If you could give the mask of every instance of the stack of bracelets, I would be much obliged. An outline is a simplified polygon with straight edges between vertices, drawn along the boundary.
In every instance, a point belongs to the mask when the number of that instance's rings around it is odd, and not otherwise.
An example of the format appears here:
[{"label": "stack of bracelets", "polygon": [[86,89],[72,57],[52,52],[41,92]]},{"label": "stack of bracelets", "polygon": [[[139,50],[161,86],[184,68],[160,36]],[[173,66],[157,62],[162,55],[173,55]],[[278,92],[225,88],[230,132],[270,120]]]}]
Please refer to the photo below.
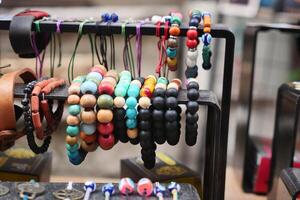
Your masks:
[{"label": "stack of bracelets", "polygon": [[[63,112],[64,105],[64,101],[58,101],[58,105],[55,112],[52,111],[53,105],[53,101],[48,100],[43,97],[55,89],[64,85],[65,81],[62,79],[49,78],[38,82],[34,81],[28,84],[24,89],[25,96],[22,101],[24,116],[24,123],[27,135],[28,144],[32,151],[37,154],[46,152],[49,146],[51,139],[51,135],[57,128],[62,116]],[[34,134],[34,130],[36,133],[36,137],[40,140],[44,140],[42,145],[38,146],[35,141]],[[47,125],[45,129],[43,128],[42,123],[44,116],[46,121]],[[31,95],[30,101],[29,99],[29,95]],[[40,102],[40,98],[42,99]]]},{"label": "stack of bracelets", "polygon": [[199,97],[199,85],[196,79],[195,79],[198,75],[198,68],[197,64],[198,52],[197,47],[199,42],[198,37],[198,28],[201,21],[201,12],[197,10],[193,10],[190,12],[189,29],[187,32],[187,38],[186,44],[188,48],[187,56],[186,61],[187,68],[185,73],[187,80],[187,94],[188,100],[186,112],[186,126],[185,131],[186,135],[185,139],[187,145],[191,146],[196,144],[198,131],[198,124],[197,122],[199,117],[197,113],[198,109],[198,103],[197,101]]}]

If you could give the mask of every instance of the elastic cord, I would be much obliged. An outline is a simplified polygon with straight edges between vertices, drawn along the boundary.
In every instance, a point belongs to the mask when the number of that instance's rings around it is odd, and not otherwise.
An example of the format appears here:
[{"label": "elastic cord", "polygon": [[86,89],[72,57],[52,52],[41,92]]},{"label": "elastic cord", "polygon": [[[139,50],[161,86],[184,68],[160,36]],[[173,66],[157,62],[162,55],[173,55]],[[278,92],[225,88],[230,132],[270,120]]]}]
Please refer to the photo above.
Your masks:
[{"label": "elastic cord", "polygon": [[141,64],[142,48],[142,42],[141,27],[141,23],[138,23],[136,26],[136,45],[137,59],[137,63],[138,77],[142,76],[141,75]]}]

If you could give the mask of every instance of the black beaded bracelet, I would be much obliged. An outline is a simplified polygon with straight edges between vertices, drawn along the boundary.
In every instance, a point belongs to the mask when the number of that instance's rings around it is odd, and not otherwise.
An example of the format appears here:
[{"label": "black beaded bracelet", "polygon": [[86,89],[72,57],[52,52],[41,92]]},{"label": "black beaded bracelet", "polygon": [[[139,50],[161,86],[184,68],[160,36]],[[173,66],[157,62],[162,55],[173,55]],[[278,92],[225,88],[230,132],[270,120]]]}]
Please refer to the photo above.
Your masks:
[{"label": "black beaded bracelet", "polygon": [[127,135],[127,130],[125,118],[126,114],[126,112],[124,108],[114,108],[114,112],[113,110],[114,116],[114,134],[115,138],[118,138],[122,143],[126,143],[130,140],[129,139]]},{"label": "black beaded bracelet", "polygon": [[34,134],[34,130],[32,121],[32,117],[29,103],[29,99],[28,97],[31,93],[36,83],[36,81],[31,81],[24,89],[25,96],[23,100],[22,98],[21,104],[23,105],[24,121],[25,128],[27,139],[28,144],[30,148],[34,153],[38,154],[43,153],[47,151],[51,141],[51,136],[47,136],[44,140],[42,145],[40,146],[37,145],[35,141]]},{"label": "black beaded bracelet", "polygon": [[191,146],[195,145],[197,141],[198,129],[198,121],[199,117],[197,113],[199,109],[199,106],[197,101],[199,97],[199,86],[198,82],[194,79],[188,79],[187,88],[187,94],[188,100],[186,112],[186,123],[185,134],[186,132],[185,140],[187,145]]}]

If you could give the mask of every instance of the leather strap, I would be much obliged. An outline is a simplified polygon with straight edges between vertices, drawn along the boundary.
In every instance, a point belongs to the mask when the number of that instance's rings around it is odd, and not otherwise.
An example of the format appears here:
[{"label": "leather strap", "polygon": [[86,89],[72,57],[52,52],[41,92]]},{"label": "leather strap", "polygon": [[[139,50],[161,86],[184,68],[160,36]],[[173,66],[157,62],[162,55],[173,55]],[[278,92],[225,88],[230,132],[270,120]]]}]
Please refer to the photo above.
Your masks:
[{"label": "leather strap", "polygon": [[32,40],[33,34],[35,34],[35,43],[37,46],[38,52],[41,52],[47,45],[49,41],[50,37],[49,33],[36,33],[32,33],[31,28],[32,30],[32,25],[35,20],[41,19],[44,17],[48,17],[49,15],[48,13],[40,11],[32,11],[28,10],[30,11],[25,11],[14,16],[12,20],[11,21],[9,31],[9,37],[11,45],[13,49],[20,57],[25,58],[32,58],[36,57],[35,50],[34,52],[33,44]]},{"label": "leather strap", "polygon": [[17,120],[15,111],[14,98],[14,87],[16,79],[19,77],[26,83],[27,83],[36,79],[34,74],[32,70],[28,68],[24,68],[10,73],[4,74],[0,79],[0,89],[1,93],[0,104],[0,150],[7,149],[6,146],[12,146],[15,140],[25,134],[22,132],[16,132],[16,122]]}]

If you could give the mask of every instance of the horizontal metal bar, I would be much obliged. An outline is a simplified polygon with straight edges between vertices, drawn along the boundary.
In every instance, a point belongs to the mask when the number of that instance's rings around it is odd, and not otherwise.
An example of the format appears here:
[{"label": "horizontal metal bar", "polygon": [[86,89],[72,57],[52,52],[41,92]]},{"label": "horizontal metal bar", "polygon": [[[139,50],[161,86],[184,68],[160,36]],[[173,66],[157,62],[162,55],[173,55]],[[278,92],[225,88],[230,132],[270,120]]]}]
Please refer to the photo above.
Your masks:
[{"label": "horizontal metal bar", "polygon": [[283,23],[251,23],[247,24],[247,27],[256,29],[256,31],[263,31],[276,30],[284,32],[295,33],[300,33],[300,27],[299,25],[295,25]]}]

